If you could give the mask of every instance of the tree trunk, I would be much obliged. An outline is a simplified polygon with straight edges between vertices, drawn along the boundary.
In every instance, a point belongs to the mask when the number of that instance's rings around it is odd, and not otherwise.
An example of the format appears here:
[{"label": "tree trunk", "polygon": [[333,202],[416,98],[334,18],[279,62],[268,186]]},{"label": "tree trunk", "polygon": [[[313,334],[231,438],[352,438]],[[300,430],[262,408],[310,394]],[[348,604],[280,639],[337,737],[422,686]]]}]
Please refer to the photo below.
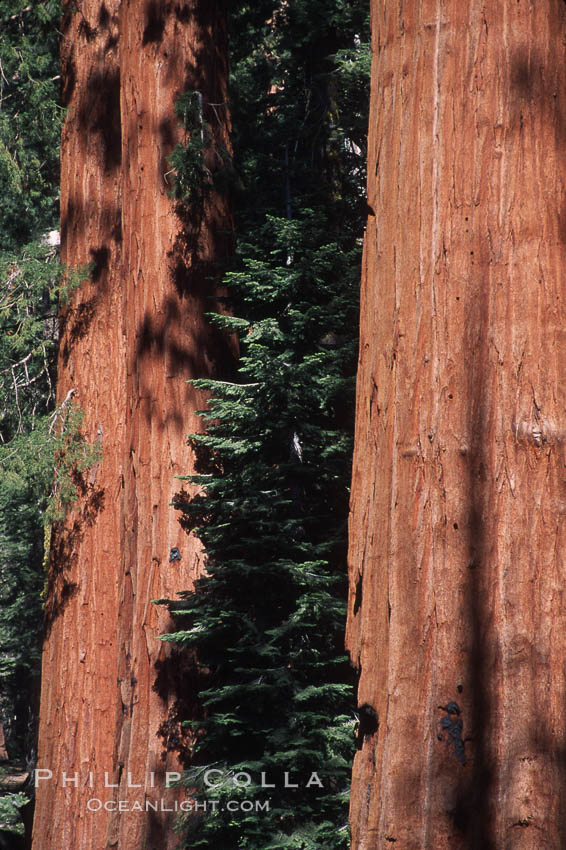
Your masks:
[{"label": "tree trunk", "polygon": [[[206,398],[186,380],[217,375],[230,367],[231,352],[203,315],[214,307],[216,265],[231,249],[231,222],[225,202],[213,193],[191,217],[169,196],[172,178],[167,158],[183,133],[173,110],[175,98],[185,90],[200,90],[216,143],[228,148],[225,29],[219,3],[197,0],[183,5],[87,0],[76,10],[70,5],[64,19],[63,88],[69,110],[63,134],[61,210],[62,260],[71,266],[92,262],[93,270],[62,317],[58,383],[59,403],[74,389],[76,400],[86,413],[85,435],[102,443],[103,459],[78,482],[81,496],[71,515],[54,531],[46,605],[47,633],[44,649],[38,768],[54,774],[38,784],[33,850],[173,848],[177,843],[172,830],[176,790],[165,788],[165,772],[179,770],[183,750],[178,701],[183,698],[185,719],[192,695],[168,647],[158,637],[170,627],[166,609],[151,602],[192,586],[202,567],[200,542],[183,530],[170,503],[182,485],[175,477],[195,470],[187,434],[202,429],[195,411],[206,406]],[[108,810],[89,811],[88,800],[108,802]],[[127,811],[116,812],[118,801],[127,801]]]},{"label": "tree trunk", "polygon": [[374,54],[370,121],[368,202],[375,214],[369,217],[365,244],[355,452],[350,527],[350,594],[347,646],[359,670],[360,748],[355,759],[351,811],[354,850],[392,846],[399,850],[559,848],[566,842],[566,690],[565,686],[566,616],[563,600],[564,540],[565,389],[566,167],[566,5],[560,0],[469,0],[430,0],[396,3],[372,0]]}]

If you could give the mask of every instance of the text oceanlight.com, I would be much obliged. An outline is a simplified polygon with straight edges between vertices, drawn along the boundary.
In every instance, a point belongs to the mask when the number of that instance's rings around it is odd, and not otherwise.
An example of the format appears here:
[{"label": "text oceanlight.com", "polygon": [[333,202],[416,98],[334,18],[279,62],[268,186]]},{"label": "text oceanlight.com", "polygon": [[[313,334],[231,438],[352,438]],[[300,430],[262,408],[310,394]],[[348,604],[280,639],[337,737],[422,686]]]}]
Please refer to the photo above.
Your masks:
[{"label": "text oceanlight.com", "polygon": [[217,800],[205,800],[201,801],[189,800],[178,801],[152,800],[139,801],[119,800],[109,800],[103,801],[97,798],[93,798],[87,801],[86,807],[88,811],[94,813],[103,810],[107,812],[145,812],[149,811],[174,812],[212,813],[226,810],[232,812],[264,812],[270,810],[270,800],[265,800],[230,800],[222,804]]}]

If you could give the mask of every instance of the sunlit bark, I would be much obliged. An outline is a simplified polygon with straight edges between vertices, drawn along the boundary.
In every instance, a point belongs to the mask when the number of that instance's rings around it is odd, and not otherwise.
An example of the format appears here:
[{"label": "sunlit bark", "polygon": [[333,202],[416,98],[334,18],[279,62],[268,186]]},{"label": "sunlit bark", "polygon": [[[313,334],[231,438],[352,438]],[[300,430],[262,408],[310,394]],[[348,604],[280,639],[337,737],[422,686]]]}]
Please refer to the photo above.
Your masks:
[{"label": "sunlit bark", "polygon": [[[195,469],[186,435],[203,427],[194,410],[205,407],[205,398],[186,380],[218,374],[229,355],[203,315],[213,307],[215,265],[230,251],[230,218],[224,201],[212,194],[200,212],[185,218],[170,195],[172,177],[167,158],[183,133],[174,111],[174,99],[185,90],[199,90],[218,141],[227,146],[225,29],[219,3],[209,1],[174,4],[89,0],[70,5],[64,20],[63,85],[68,111],[63,135],[61,209],[62,259],[71,266],[93,263],[90,281],[82,285],[63,315],[58,384],[60,401],[74,388],[76,401],[86,411],[85,434],[102,445],[103,459],[82,479],[77,507],[53,536],[46,610],[48,630],[44,649],[38,768],[54,773],[38,786],[33,850],[77,850],[109,847],[127,850],[178,845],[171,829],[175,814],[159,810],[178,794],[164,789],[165,771],[179,769],[175,702],[191,696],[159,635],[169,628],[167,610],[152,603],[190,586],[202,567],[199,541],[182,529],[170,502],[182,485],[175,477]],[[158,812],[88,812],[88,800],[158,802]]]}]

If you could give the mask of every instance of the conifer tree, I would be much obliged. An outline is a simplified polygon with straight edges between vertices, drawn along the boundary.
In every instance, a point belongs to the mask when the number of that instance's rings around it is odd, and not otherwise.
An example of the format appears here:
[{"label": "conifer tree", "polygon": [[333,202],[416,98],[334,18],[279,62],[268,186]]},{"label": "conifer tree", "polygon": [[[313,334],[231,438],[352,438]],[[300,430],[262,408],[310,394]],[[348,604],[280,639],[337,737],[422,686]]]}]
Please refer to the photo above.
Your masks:
[{"label": "conifer tree", "polygon": [[[187,816],[184,828],[191,848],[335,848],[348,846],[347,802],[354,733],[352,681],[343,650],[346,589],[345,553],[356,342],[357,299],[364,200],[364,166],[369,55],[365,4],[329,2],[240,5],[232,10],[232,96],[236,209],[237,263],[225,276],[231,294],[228,315],[211,314],[212,322],[239,338],[242,359],[235,382],[199,381],[198,386],[211,391],[206,435],[192,437],[202,462],[202,474],[189,478],[202,488],[196,498],[183,489],[175,504],[184,510],[187,529],[196,529],[206,548],[208,573],[181,602],[171,604],[179,629],[167,638],[196,651],[203,719],[191,725],[195,747],[188,783],[202,800],[217,800],[216,811]],[[229,812],[228,801],[266,805],[270,810]]]},{"label": "conifer tree", "polygon": [[[62,449],[61,433],[54,419],[54,361],[57,343],[56,317],[60,270],[55,244],[46,244],[45,235],[56,228],[58,213],[58,158],[60,123],[58,51],[60,3],[55,0],[31,4],[23,0],[1,0],[0,5],[0,265],[0,713],[11,758],[22,764],[33,765],[35,747],[43,586],[44,520],[53,486],[55,455]],[[7,833],[11,848],[22,838],[24,830],[19,813],[29,798],[26,794],[7,794],[0,799],[0,837]]]},{"label": "conifer tree", "polygon": [[55,228],[58,216],[59,142],[62,112],[59,102],[59,20],[61,12],[61,0],[45,0],[41,3],[24,0],[0,0],[0,191],[2,199],[0,210],[1,251],[20,251],[23,246],[40,237],[45,231]]}]

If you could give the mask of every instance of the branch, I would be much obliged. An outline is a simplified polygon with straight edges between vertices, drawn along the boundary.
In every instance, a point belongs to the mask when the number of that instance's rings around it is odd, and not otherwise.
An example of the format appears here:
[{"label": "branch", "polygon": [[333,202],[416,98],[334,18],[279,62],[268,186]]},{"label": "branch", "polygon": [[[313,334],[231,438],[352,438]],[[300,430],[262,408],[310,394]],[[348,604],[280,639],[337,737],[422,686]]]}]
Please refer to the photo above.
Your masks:
[{"label": "branch", "polygon": [[51,434],[53,430],[58,419],[60,419],[69,405],[73,398],[76,393],[76,388],[71,388],[68,392],[64,400],[55,410],[52,415],[48,433]]}]

